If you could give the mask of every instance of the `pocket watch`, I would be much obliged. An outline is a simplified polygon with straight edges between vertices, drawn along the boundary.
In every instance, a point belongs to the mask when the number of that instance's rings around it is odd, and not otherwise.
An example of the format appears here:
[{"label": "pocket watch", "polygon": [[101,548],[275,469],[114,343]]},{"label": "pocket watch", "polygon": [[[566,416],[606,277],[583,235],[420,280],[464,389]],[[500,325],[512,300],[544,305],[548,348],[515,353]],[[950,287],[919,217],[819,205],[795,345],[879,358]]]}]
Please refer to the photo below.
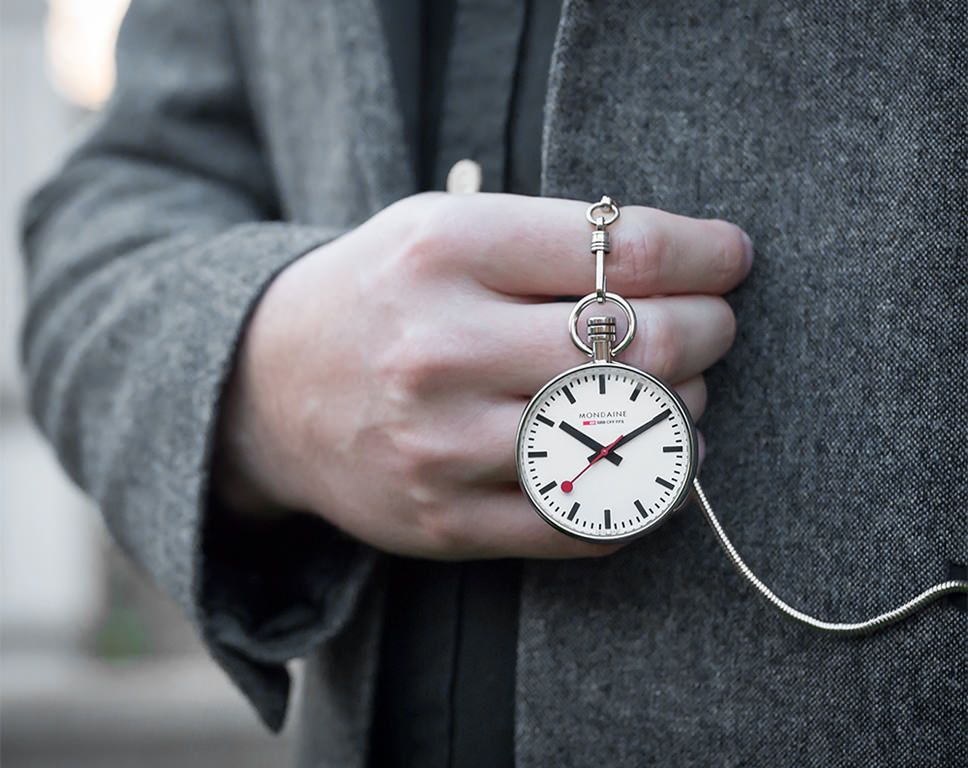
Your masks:
[{"label": "pocket watch", "polygon": [[678,396],[656,377],[630,366],[611,361],[610,347],[616,336],[614,317],[591,317],[588,322],[593,352],[593,362],[570,369],[550,381],[531,401],[521,420],[517,443],[517,465],[523,488],[540,515],[551,525],[581,539],[604,542],[622,541],[644,534],[662,522],[688,499],[697,464],[697,443],[689,412]]},{"label": "pocket watch", "polygon": [[[591,542],[623,542],[648,533],[694,497],[723,550],[737,571],[768,603],[795,622],[833,635],[856,635],[875,632],[904,619],[947,593],[968,592],[968,581],[953,579],[936,584],[902,605],[864,621],[834,622],[816,618],[786,603],[753,573],[728,538],[697,477],[698,443],[689,411],[674,391],[655,376],[613,359],[628,348],[637,330],[634,308],[620,295],[606,291],[605,257],[610,251],[609,227],[620,217],[620,207],[607,195],[587,209],[586,219],[593,227],[590,250],[595,257],[595,291],[578,300],[569,318],[569,331],[574,345],[592,361],[557,374],[531,399],[520,418],[516,442],[516,464],[520,486],[539,515],[550,525],[566,534]],[[577,332],[581,316],[591,305],[619,307],[628,323],[622,339],[617,342],[616,316],[598,315],[587,319],[587,341]]]}]

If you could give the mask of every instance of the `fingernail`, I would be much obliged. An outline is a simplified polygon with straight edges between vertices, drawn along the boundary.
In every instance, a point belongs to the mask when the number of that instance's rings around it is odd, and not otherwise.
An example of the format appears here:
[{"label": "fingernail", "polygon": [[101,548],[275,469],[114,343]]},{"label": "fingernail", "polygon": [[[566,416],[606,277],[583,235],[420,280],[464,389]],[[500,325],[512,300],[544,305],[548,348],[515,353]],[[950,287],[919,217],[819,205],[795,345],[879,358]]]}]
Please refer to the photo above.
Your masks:
[{"label": "fingernail", "polygon": [[744,243],[747,268],[748,269],[752,266],[754,255],[754,247],[750,236],[744,231],[742,234],[742,238]]}]

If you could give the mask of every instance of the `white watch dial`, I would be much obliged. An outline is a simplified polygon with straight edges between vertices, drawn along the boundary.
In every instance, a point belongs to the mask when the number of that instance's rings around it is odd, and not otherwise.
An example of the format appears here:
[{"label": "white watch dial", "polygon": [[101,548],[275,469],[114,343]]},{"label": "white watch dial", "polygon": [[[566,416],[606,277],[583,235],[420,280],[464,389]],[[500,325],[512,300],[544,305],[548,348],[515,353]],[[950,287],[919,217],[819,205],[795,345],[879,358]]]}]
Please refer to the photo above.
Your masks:
[{"label": "white watch dial", "polygon": [[567,533],[594,541],[614,541],[636,536],[655,526],[687,498],[696,467],[696,440],[691,420],[681,400],[657,379],[641,371],[618,363],[593,363],[567,371],[549,383],[532,400],[522,416],[517,439],[517,465],[521,486],[540,514],[554,526]]}]

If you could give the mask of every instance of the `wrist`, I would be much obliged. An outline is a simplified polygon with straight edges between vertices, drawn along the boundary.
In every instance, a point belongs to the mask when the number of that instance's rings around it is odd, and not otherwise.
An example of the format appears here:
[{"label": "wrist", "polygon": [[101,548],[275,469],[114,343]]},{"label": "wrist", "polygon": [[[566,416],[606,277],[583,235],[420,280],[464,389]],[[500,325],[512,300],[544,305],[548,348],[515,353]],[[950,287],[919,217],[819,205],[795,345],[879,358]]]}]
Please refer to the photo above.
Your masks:
[{"label": "wrist", "polygon": [[251,440],[247,437],[245,409],[242,403],[239,363],[238,359],[224,390],[218,414],[214,445],[211,461],[211,492],[222,507],[249,518],[262,519],[284,517],[288,511],[258,479],[258,474],[254,471],[254,457],[248,446]]},{"label": "wrist", "polygon": [[292,464],[281,457],[286,442],[279,443],[279,415],[272,407],[282,382],[279,360],[286,342],[291,339],[291,327],[279,328],[279,313],[273,308],[279,304],[285,276],[293,270],[291,265],[278,274],[260,298],[245,327],[219,402],[211,467],[211,490],[223,505],[250,518],[279,518],[301,508],[297,500],[287,493],[282,468]]}]

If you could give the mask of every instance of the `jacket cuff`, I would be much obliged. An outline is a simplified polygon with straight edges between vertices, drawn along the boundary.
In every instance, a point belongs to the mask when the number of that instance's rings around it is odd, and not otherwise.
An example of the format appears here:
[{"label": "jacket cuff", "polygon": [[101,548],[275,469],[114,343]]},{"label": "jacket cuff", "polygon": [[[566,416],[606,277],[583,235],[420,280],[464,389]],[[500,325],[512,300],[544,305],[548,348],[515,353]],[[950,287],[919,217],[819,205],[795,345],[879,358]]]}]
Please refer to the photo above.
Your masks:
[{"label": "jacket cuff", "polygon": [[284,721],[291,686],[285,662],[305,656],[347,625],[376,559],[376,551],[315,516],[301,512],[269,521],[249,519],[222,506],[213,496],[204,517],[201,550],[199,617],[201,632],[214,657],[246,694],[268,727],[279,731]]},{"label": "jacket cuff", "polygon": [[210,378],[198,382],[193,410],[204,438],[197,444],[195,496],[196,520],[191,589],[196,622],[210,653],[249,699],[268,728],[279,730],[284,722],[291,682],[284,662],[304,655],[340,630],[349,619],[376,557],[375,551],[315,517],[301,512],[273,522],[246,520],[218,505],[209,487],[219,406],[247,322],[271,280],[291,262],[339,234],[287,224],[242,225],[221,236],[195,279],[212,281],[218,305],[198,306],[198,331],[207,337],[207,347],[220,356],[208,369]]}]

